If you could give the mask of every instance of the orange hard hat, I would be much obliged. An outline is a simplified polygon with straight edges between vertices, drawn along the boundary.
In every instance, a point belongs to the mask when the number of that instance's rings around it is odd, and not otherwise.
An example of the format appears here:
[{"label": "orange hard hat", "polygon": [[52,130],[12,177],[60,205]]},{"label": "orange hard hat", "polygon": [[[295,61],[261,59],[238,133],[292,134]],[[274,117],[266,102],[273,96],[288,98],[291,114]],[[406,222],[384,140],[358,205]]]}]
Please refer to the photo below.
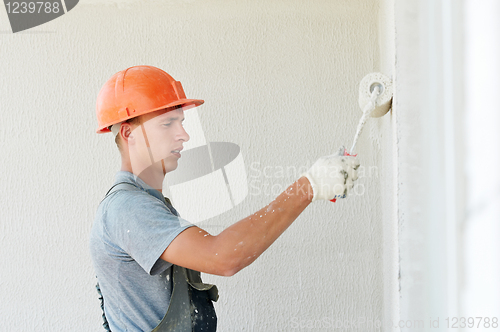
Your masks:
[{"label": "orange hard hat", "polygon": [[98,124],[98,128],[97,133],[103,133],[110,132],[109,127],[115,124],[120,123],[128,119],[162,109],[180,105],[184,107],[189,106],[194,107],[203,104],[204,100],[194,99],[186,99],[181,83],[175,80],[166,72],[158,68],[151,66],[134,66],[114,74],[104,85],[101,89],[97,98],[96,109]]}]

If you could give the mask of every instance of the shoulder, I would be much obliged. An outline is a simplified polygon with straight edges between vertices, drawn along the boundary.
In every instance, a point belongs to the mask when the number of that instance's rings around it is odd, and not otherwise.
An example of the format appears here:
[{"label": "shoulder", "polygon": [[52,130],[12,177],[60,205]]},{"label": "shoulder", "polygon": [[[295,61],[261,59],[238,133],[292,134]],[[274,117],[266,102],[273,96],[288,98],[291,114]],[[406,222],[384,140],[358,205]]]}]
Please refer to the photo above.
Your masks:
[{"label": "shoulder", "polygon": [[171,213],[163,201],[141,190],[119,190],[113,193],[102,203],[106,203],[104,208],[109,212],[113,211],[125,213],[133,211],[141,211],[145,210],[158,209],[167,213]]},{"label": "shoulder", "polygon": [[120,229],[129,228],[154,229],[156,232],[159,228],[184,226],[190,223],[177,215],[173,208],[167,206],[164,201],[141,190],[121,190],[114,193],[112,197],[108,197],[109,200],[103,210],[106,215],[106,224],[110,229],[116,227]]}]

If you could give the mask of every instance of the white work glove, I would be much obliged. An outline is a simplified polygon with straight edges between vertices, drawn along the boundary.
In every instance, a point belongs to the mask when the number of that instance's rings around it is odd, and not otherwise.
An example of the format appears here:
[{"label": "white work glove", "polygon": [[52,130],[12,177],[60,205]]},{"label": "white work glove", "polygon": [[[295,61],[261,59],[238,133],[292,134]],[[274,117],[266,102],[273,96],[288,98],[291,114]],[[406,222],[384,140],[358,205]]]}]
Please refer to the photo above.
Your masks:
[{"label": "white work glove", "polygon": [[353,187],[353,182],[358,179],[357,170],[360,164],[355,156],[344,156],[345,147],[342,147],[339,152],[333,155],[321,157],[315,162],[309,170],[301,175],[306,177],[309,181],[313,190],[313,197],[312,201],[319,200],[330,200],[334,199],[345,198],[349,192]]}]

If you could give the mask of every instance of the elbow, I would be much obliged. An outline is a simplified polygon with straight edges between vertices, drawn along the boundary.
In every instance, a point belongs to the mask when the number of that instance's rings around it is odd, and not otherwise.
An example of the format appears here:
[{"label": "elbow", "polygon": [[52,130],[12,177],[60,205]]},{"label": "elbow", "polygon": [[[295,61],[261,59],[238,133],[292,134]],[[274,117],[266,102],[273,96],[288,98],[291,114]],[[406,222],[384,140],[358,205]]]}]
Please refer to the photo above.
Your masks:
[{"label": "elbow", "polygon": [[234,266],[229,268],[225,271],[225,276],[227,276],[229,277],[234,275],[244,268],[240,266]]},{"label": "elbow", "polygon": [[246,266],[243,266],[239,260],[233,257],[227,257],[225,258],[221,257],[221,260],[219,266],[220,275],[229,277],[234,275],[244,268]]},{"label": "elbow", "polygon": [[231,262],[226,261],[221,264],[222,265],[220,269],[219,269],[221,277],[222,276],[224,276],[229,277],[234,275],[241,270],[241,268],[234,264],[229,263]]},{"label": "elbow", "polygon": [[[245,251],[238,247],[238,245],[227,245],[227,243],[223,243],[221,244],[214,242],[214,245],[211,250],[215,255],[211,255],[212,261],[214,264],[214,270],[216,270],[215,274],[222,276],[233,276],[247,266],[252,262],[249,258]],[[219,237],[213,237],[217,239]]]},{"label": "elbow", "polygon": [[221,276],[230,277],[234,275],[238,272],[238,270],[232,269],[226,269],[222,271]]}]

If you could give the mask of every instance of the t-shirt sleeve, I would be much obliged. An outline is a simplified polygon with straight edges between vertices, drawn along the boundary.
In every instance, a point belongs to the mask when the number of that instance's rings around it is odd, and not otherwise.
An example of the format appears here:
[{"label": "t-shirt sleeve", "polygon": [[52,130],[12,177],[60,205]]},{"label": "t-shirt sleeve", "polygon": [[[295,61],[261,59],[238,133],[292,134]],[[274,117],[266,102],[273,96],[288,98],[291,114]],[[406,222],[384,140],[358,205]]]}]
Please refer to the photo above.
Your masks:
[{"label": "t-shirt sleeve", "polygon": [[114,229],[108,230],[119,246],[149,274],[156,274],[158,267],[157,261],[161,260],[160,256],[179,233],[194,225],[186,220],[173,214],[163,202],[149,194],[136,191],[132,192],[127,192],[117,193],[116,198],[111,204],[118,204],[118,208],[111,209],[114,215],[107,217],[112,218],[117,218],[110,224],[114,225]]}]

